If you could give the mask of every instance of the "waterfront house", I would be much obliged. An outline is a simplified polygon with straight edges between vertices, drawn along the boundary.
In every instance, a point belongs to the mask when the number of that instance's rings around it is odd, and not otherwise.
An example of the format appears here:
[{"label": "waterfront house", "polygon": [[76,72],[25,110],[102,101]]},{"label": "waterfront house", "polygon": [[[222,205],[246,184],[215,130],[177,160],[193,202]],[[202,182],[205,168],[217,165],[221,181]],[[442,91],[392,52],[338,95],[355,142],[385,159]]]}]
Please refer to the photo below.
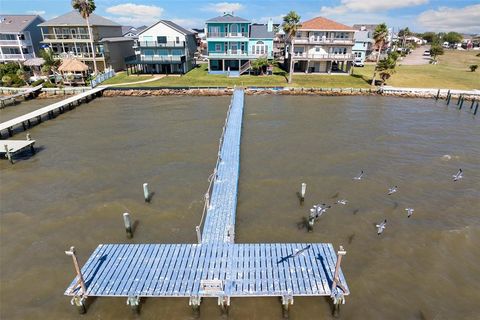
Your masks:
[{"label": "waterfront house", "polygon": [[[43,38],[42,42],[52,50],[55,57],[59,59],[68,58],[75,58],[89,66],[90,70],[93,70],[93,56],[91,43],[85,19],[75,10],[39,24],[41,28]],[[121,70],[126,68],[124,58],[133,54],[133,38],[122,37],[122,27],[118,24],[110,20],[95,14],[91,14],[89,18],[90,25],[92,29],[93,45],[95,52],[95,60],[97,64],[97,68],[101,71],[111,66],[115,70]]]},{"label": "waterfront house", "polygon": [[134,46],[136,54],[125,59],[128,69],[133,69],[145,73],[176,74],[182,74],[191,70],[195,64],[194,55],[197,49],[196,37],[194,33],[168,20],[161,20],[140,32]]},{"label": "waterfront house", "polygon": [[370,32],[367,30],[356,30],[354,37],[355,43],[352,49],[352,52],[354,56],[354,64],[357,66],[362,65],[363,67],[366,57],[370,55],[373,47],[374,40],[370,38]]},{"label": "waterfront house", "polygon": [[125,37],[133,38],[137,39],[138,38],[138,34],[147,28],[147,26],[142,26],[137,28],[132,26],[122,26],[122,36]]},{"label": "waterfront house", "polygon": [[317,17],[301,23],[301,26],[295,36],[289,44],[293,46],[293,57],[288,56],[286,65],[289,66],[290,59],[294,59],[294,72],[313,73],[350,73],[354,58],[352,52],[352,48],[354,44],[354,29],[343,24],[321,17]]},{"label": "waterfront house", "polygon": [[206,32],[208,69],[209,73],[228,73],[231,75],[239,75],[249,70],[251,61],[263,57],[269,59],[273,59],[273,41],[274,37],[273,22],[271,21],[267,24],[253,24],[248,20],[226,12],[226,14],[207,20],[205,30]]},{"label": "waterfront house", "polygon": [[15,61],[23,62],[26,60],[37,57],[40,42],[42,39],[41,32],[37,25],[45,20],[41,17],[37,15],[0,15],[0,63]]}]

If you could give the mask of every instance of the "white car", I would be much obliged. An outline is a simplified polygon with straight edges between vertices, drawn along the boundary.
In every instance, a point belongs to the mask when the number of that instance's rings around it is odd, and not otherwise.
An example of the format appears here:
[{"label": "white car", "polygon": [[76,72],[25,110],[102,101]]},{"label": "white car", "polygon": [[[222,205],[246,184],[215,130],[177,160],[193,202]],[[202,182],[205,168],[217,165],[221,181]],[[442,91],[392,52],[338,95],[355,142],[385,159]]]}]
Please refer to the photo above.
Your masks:
[{"label": "white car", "polygon": [[431,54],[430,55],[430,50],[425,50],[423,54],[423,56],[430,56]]},{"label": "white car", "polygon": [[364,67],[364,64],[362,60],[356,60],[358,59],[354,60],[353,65],[356,67]]}]

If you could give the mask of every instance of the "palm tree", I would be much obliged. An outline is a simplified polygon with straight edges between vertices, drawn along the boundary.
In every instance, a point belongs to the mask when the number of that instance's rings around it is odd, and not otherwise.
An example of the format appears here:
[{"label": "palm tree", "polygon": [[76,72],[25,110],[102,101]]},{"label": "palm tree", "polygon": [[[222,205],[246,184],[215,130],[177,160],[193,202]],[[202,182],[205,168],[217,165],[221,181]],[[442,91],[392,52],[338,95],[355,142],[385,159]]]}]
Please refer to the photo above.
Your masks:
[{"label": "palm tree", "polygon": [[95,50],[93,42],[93,37],[92,32],[89,21],[89,16],[92,14],[96,7],[94,0],[72,0],[71,4],[74,9],[77,10],[86,21],[87,27],[89,34],[90,41],[92,52],[94,68],[94,74],[98,73],[98,69],[97,68]]},{"label": "palm tree", "polygon": [[290,11],[287,15],[283,17],[283,22],[282,27],[286,35],[287,42],[290,42],[289,51],[289,59],[290,57],[289,66],[289,72],[288,83],[292,83],[293,65],[293,39],[297,32],[300,27],[301,27],[300,20],[301,17],[294,11]]},{"label": "palm tree", "polygon": [[[388,36],[388,29],[385,23],[383,23],[376,26],[373,37],[375,42],[375,46],[379,47],[378,48],[378,53],[376,63],[376,65],[378,65],[380,58],[381,51],[383,47]],[[377,67],[375,69],[372,80],[371,85],[374,85],[377,71]]]},{"label": "palm tree", "polygon": [[381,79],[382,79],[382,84],[391,77],[391,75],[395,73],[396,62],[398,58],[398,54],[395,52],[390,53],[385,59],[380,60],[376,67],[376,71],[378,71]]}]

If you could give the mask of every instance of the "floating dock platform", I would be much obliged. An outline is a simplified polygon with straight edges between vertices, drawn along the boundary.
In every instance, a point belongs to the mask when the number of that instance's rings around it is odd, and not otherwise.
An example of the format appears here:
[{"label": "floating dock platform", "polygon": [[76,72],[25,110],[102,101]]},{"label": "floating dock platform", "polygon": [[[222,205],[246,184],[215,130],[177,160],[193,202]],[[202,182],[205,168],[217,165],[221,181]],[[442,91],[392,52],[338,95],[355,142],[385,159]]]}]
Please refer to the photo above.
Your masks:
[{"label": "floating dock platform", "polygon": [[205,199],[205,206],[200,225],[196,227],[198,243],[194,244],[100,244],[80,271],[73,247],[65,253],[72,256],[78,274],[65,291],[65,295],[72,296],[72,303],[85,312],[85,299],[90,296],[124,297],[134,310],[138,310],[142,298],[167,297],[187,297],[192,308],[198,309],[203,298],[217,298],[219,306],[225,310],[230,306],[230,298],[247,297],[280,297],[285,312],[293,302],[294,297],[305,296],[330,296],[336,309],[345,301],[345,297],[350,293],[340,266],[342,256],[346,253],[343,248],[336,254],[331,243],[278,243],[238,244],[234,241],[240,158],[240,147],[244,99],[244,90],[235,89],[221,137],[217,161]]},{"label": "floating dock platform", "polygon": [[0,154],[4,154],[4,155],[13,165],[13,158],[15,154],[22,152],[27,149],[31,149],[29,150],[34,154],[35,154],[34,143],[37,141],[33,140],[30,140],[27,134],[27,140],[0,140]]}]

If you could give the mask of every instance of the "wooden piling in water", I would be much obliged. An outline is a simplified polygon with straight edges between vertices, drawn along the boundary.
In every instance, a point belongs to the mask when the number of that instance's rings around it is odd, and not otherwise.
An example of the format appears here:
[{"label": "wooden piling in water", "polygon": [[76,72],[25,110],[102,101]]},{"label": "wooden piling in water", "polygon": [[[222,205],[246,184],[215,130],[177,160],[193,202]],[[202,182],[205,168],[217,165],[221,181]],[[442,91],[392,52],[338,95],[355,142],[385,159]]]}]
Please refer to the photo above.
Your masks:
[{"label": "wooden piling in water", "polygon": [[463,106],[464,101],[464,97],[463,95],[460,99],[460,103],[459,110],[461,110]]},{"label": "wooden piling in water", "polygon": [[126,232],[127,236],[127,238],[133,238],[132,225],[129,213],[123,213],[123,219]]},{"label": "wooden piling in water", "polygon": [[474,112],[474,115],[476,115],[478,110],[479,104],[479,102],[477,102],[476,105]]},{"label": "wooden piling in water", "polygon": [[440,95],[440,89],[438,89],[437,94],[435,100],[438,100]]},{"label": "wooden piling in water", "polygon": [[475,103],[476,99],[474,98],[472,101],[470,108],[471,111]]},{"label": "wooden piling in water", "polygon": [[449,104],[451,99],[451,95],[450,90],[447,95],[447,102],[446,103],[448,107]]}]

